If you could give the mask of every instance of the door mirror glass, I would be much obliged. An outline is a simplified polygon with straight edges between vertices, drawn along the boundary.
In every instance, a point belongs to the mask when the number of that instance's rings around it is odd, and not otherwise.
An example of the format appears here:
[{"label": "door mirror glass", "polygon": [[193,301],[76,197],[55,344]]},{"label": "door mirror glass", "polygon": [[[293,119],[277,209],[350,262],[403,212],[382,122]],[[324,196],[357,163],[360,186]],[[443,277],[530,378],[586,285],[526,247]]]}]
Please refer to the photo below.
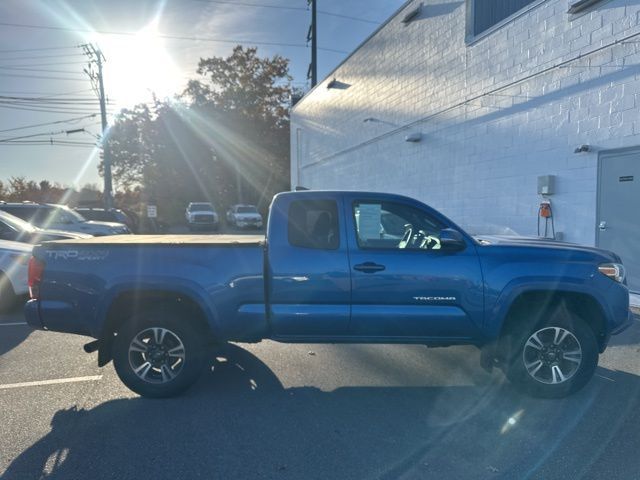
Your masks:
[{"label": "door mirror glass", "polygon": [[466,246],[466,244],[463,235],[459,231],[449,228],[440,230],[440,242],[442,250],[451,251],[456,251],[463,250]]}]

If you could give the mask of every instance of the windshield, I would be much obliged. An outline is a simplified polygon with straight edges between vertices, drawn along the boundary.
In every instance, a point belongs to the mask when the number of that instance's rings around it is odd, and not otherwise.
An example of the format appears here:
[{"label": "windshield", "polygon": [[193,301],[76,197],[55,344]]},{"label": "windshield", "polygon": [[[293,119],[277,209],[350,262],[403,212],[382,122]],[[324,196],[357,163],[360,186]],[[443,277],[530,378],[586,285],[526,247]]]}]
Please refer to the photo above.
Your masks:
[{"label": "windshield", "polygon": [[61,223],[62,224],[69,224],[82,222],[86,222],[86,220],[83,216],[76,212],[65,207],[59,206],[54,206],[48,219],[48,222],[51,224]]},{"label": "windshield", "polygon": [[237,213],[258,213],[256,207],[252,206],[244,206],[240,207],[237,207]]},{"label": "windshield", "polygon": [[5,212],[0,211],[0,220],[13,228],[18,231],[32,232],[36,231],[36,227],[25,221],[17,217],[12,215]]},{"label": "windshield", "polygon": [[209,203],[195,203],[190,205],[189,209],[191,210],[189,211],[212,211],[213,209],[212,205]]}]

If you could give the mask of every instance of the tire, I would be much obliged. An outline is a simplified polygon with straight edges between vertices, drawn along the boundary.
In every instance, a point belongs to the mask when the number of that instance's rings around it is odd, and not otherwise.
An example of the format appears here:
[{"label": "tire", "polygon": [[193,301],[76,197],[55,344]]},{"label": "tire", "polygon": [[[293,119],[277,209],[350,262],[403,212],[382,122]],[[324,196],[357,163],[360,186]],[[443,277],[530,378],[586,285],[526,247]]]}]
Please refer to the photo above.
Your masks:
[{"label": "tire", "polygon": [[185,311],[173,308],[157,308],[145,314],[132,316],[114,338],[113,353],[114,367],[121,381],[131,390],[145,397],[158,398],[165,398],[179,395],[185,391],[198,379],[204,365],[205,351],[202,334],[190,324]]},{"label": "tire", "polygon": [[543,398],[562,398],[579,390],[585,386],[593,375],[597,366],[599,353],[596,337],[592,329],[580,318],[568,311],[562,304],[554,310],[550,316],[537,322],[527,322],[528,327],[510,335],[507,342],[509,353],[506,360],[506,376],[517,388],[530,395]]},{"label": "tire", "polygon": [[6,312],[10,310],[16,306],[18,298],[16,295],[10,280],[6,275],[0,273],[0,312]]}]

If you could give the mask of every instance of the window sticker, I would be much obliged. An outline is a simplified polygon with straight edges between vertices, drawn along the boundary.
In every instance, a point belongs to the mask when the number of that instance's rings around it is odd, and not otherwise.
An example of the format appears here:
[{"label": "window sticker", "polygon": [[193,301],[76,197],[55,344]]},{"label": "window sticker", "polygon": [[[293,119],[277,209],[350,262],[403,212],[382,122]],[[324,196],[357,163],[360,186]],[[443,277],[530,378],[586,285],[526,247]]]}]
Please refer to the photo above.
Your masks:
[{"label": "window sticker", "polygon": [[381,204],[361,204],[359,207],[359,213],[356,217],[358,233],[359,237],[364,240],[371,239],[380,239],[381,221]]}]

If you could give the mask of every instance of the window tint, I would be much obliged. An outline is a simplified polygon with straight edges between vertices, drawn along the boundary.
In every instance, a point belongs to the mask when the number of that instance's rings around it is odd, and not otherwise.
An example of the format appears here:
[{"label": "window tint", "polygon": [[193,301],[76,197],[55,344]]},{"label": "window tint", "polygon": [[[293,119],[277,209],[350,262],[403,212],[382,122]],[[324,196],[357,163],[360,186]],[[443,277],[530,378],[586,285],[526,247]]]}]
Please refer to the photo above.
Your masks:
[{"label": "window tint", "polygon": [[194,203],[189,206],[189,211],[212,211],[213,209],[212,204],[210,203]]},{"label": "window tint", "polygon": [[34,223],[30,220],[36,213],[39,207],[23,206],[3,206],[0,208],[4,211],[24,220],[30,223]]},{"label": "window tint", "polygon": [[417,249],[426,250],[439,249],[440,244],[439,239],[440,231],[444,228],[442,224],[429,216],[426,212],[405,204],[393,202],[360,201],[354,203],[353,208],[357,241],[360,248],[407,249]]},{"label": "window tint", "polygon": [[114,213],[102,210],[83,210],[79,209],[77,212],[81,214],[85,219],[89,220],[100,221],[104,221],[111,222],[116,221],[114,217],[115,215]]},{"label": "window tint", "polygon": [[15,230],[1,220],[0,221],[0,235],[3,235],[9,233],[13,233]]},{"label": "window tint", "polygon": [[242,206],[237,208],[237,213],[258,213],[256,207],[250,206]]},{"label": "window tint", "polygon": [[28,221],[33,224],[40,227],[44,228],[48,228],[51,223],[53,223],[52,218],[52,214],[54,213],[53,208],[47,207],[38,207],[40,208],[35,208],[32,215]]},{"label": "window tint", "polygon": [[53,207],[50,212],[50,216],[48,220],[50,224],[69,224],[76,223],[79,221],[84,221],[83,217],[76,213],[61,207]]},{"label": "window tint", "polygon": [[289,208],[288,227],[288,240],[291,245],[308,248],[323,249],[339,249],[339,235],[337,203],[332,200],[303,200],[292,202]]},{"label": "window tint", "polygon": [[477,35],[483,32],[530,4],[538,0],[469,0],[473,2],[473,34]]}]

